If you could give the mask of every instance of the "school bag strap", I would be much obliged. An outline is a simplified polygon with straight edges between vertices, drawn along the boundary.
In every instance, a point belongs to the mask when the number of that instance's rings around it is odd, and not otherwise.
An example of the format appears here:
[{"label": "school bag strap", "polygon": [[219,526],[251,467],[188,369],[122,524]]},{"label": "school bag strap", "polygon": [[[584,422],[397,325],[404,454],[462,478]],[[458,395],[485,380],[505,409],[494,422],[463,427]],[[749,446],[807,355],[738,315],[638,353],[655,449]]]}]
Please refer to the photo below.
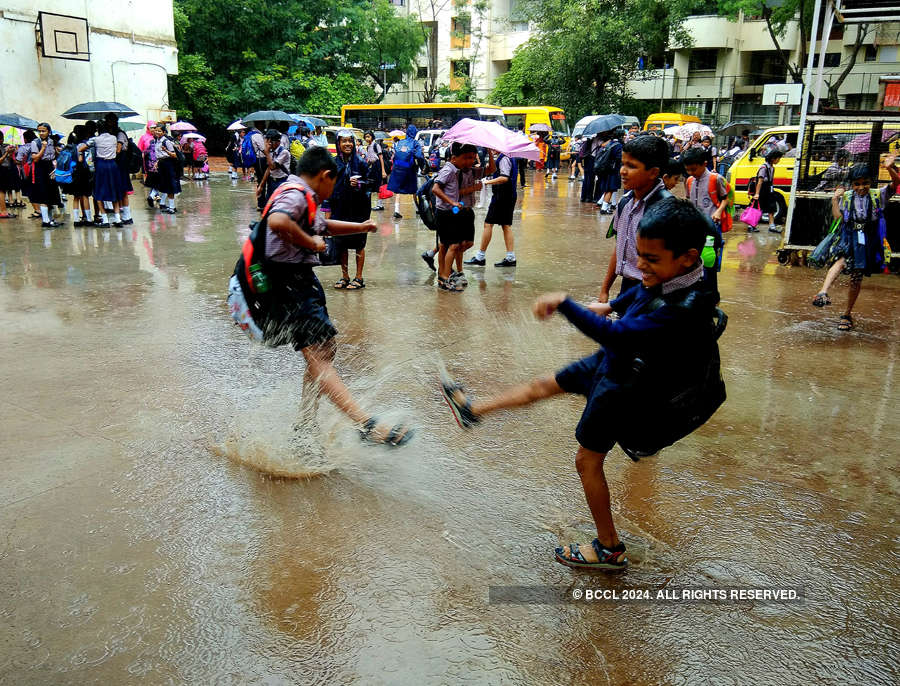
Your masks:
[{"label": "school bag strap", "polygon": [[[645,210],[660,200],[675,196],[664,188],[662,188],[645,200]],[[628,191],[619,199],[615,215],[613,219],[617,219],[621,214],[625,206],[633,197],[633,191]],[[615,222],[611,220],[606,238],[611,238],[617,235],[617,230],[615,227]]]},{"label": "school bag strap", "polygon": [[260,220],[255,224],[250,234],[243,244],[241,253],[243,260],[243,276],[249,289],[255,293],[250,267],[254,262],[255,257],[257,262],[262,261],[257,253],[257,249],[264,257],[265,245],[265,235],[266,221],[275,199],[288,190],[297,190],[304,194],[307,204],[309,226],[312,226],[316,216],[317,208],[313,194],[301,184],[291,183],[285,183],[278,187],[273,193],[262,212]]}]

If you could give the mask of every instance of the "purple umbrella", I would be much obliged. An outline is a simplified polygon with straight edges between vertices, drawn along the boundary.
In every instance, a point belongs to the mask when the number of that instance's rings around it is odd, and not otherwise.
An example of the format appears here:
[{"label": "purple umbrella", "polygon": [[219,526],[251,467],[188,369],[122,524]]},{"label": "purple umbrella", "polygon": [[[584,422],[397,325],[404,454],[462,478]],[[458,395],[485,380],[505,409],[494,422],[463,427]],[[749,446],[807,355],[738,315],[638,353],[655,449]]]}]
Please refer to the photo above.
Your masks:
[{"label": "purple umbrella", "polygon": [[498,123],[467,118],[463,118],[444,133],[443,140],[447,142],[461,142],[496,150],[509,156],[529,159],[537,161],[542,158],[541,152],[531,140],[517,133],[510,131]]},{"label": "purple umbrella", "polygon": [[[842,148],[853,154],[867,153],[870,149],[871,139],[871,133],[865,133],[854,138]],[[898,132],[895,130],[883,130],[881,143],[886,142]]]}]

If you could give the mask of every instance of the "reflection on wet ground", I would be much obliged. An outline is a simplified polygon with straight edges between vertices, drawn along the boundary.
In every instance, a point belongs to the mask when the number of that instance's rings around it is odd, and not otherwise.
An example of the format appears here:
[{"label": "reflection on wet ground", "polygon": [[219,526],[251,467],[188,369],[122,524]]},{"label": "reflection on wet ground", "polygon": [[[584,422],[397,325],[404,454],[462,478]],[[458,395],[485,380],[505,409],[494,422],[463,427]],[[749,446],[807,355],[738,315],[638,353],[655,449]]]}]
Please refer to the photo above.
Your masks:
[{"label": "reflection on wet ground", "polygon": [[[565,397],[488,421],[468,435],[459,431],[439,397],[435,372],[443,363],[477,394],[557,368],[594,347],[560,320],[540,324],[527,313],[534,295],[563,287],[582,300],[594,296],[612,247],[605,238],[608,219],[576,201],[577,185],[564,180],[525,189],[516,218],[518,269],[470,271],[467,293],[438,293],[419,255],[435,238],[416,222],[409,202],[398,224],[386,218],[369,242],[366,291],[328,293],[329,308],[341,334],[337,365],[369,405],[417,419],[418,439],[398,452],[363,446],[325,402],[317,418],[333,472],[314,480],[275,480],[220,456],[215,449],[236,436],[262,436],[278,458],[298,413],[302,359],[290,350],[251,348],[226,316],[224,289],[252,212],[250,185],[221,179],[186,188],[175,217],[135,209],[135,225],[122,230],[62,229],[44,233],[26,218],[0,223],[0,427],[0,684],[322,683],[883,684],[898,682],[897,490],[899,281],[893,275],[868,278],[857,307],[857,331],[840,335],[835,328],[845,290],[825,312],[808,305],[822,273],[776,265],[774,236],[730,233],[719,287],[731,322],[721,345],[730,399],[707,426],[657,458],[634,464],[616,449],[607,462],[615,513],[632,562],[628,572],[610,577],[575,573],[551,562],[557,540],[589,540],[591,527],[573,462],[579,400]],[[488,587],[512,585],[594,589],[803,586],[809,599],[804,604],[622,603],[488,604]],[[503,257],[499,235],[488,252],[489,263]],[[319,270],[326,287],[337,277],[335,267]]]}]

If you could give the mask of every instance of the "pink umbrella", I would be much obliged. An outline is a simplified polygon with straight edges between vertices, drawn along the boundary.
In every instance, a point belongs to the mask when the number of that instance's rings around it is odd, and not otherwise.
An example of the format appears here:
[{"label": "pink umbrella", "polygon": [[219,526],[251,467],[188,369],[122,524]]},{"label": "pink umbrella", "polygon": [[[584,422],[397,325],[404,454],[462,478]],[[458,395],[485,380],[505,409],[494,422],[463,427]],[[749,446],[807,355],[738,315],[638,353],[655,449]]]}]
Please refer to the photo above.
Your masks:
[{"label": "pink umbrella", "polygon": [[[842,148],[853,154],[859,154],[869,152],[871,140],[871,133],[866,133],[855,137]],[[898,132],[895,130],[883,130],[881,143],[886,142]]]},{"label": "pink umbrella", "polygon": [[195,132],[197,127],[187,122],[179,121],[169,127],[169,130],[174,132],[178,131],[185,132]]},{"label": "pink umbrella", "polygon": [[529,159],[537,161],[542,158],[541,152],[531,140],[507,129],[498,123],[476,120],[469,118],[463,118],[443,134],[443,140],[447,142],[461,142],[496,150],[509,156]]},{"label": "pink umbrella", "polygon": [[206,137],[198,133],[194,132],[190,132],[183,135],[181,140],[197,140],[205,143]]}]

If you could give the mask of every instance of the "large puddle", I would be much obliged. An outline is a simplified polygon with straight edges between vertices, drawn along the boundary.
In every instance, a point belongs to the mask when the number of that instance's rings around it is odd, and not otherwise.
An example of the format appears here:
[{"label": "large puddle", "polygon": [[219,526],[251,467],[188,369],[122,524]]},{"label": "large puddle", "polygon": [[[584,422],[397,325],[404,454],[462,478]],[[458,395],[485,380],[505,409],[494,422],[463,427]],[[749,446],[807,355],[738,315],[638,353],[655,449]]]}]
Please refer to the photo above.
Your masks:
[{"label": "large puddle", "polygon": [[[732,232],[719,282],[730,324],[721,346],[730,399],[704,428],[657,457],[634,464],[617,448],[606,461],[615,517],[632,564],[616,576],[575,573],[552,562],[558,542],[590,541],[592,526],[574,466],[574,429],[582,407],[575,397],[491,417],[472,432],[460,431],[441,399],[436,379],[443,365],[479,396],[559,367],[594,348],[561,319],[539,324],[527,313],[537,293],[564,288],[583,300],[595,294],[611,249],[604,218],[577,202],[578,186],[565,180],[526,189],[516,221],[518,268],[471,270],[466,294],[439,293],[419,255],[435,238],[414,220],[384,221],[369,243],[364,292],[332,292],[336,268],[318,270],[339,335],[337,366],[355,393],[382,416],[414,421],[419,435],[397,451],[368,446],[327,402],[301,412],[302,357],[291,350],[252,347],[226,316],[224,289],[252,211],[249,184],[217,180],[187,188],[175,217],[135,209],[135,226],[112,232],[66,228],[47,233],[25,219],[0,224],[0,466],[0,684],[310,683],[889,684],[898,677],[897,491],[899,438],[897,372],[900,282],[893,275],[867,279],[857,307],[857,331],[839,336],[835,322],[847,290],[842,282],[826,312],[808,305],[822,273],[775,264],[775,237]],[[694,588],[802,588],[805,602],[680,602],[655,599],[655,593]],[[520,602],[489,602],[491,588],[524,587]],[[314,441],[307,456],[297,458],[291,440],[296,424]],[[566,601],[575,589],[621,594],[619,600]],[[653,591],[652,601],[626,602],[628,591]],[[499,234],[488,252],[488,264],[503,257]]]}]

